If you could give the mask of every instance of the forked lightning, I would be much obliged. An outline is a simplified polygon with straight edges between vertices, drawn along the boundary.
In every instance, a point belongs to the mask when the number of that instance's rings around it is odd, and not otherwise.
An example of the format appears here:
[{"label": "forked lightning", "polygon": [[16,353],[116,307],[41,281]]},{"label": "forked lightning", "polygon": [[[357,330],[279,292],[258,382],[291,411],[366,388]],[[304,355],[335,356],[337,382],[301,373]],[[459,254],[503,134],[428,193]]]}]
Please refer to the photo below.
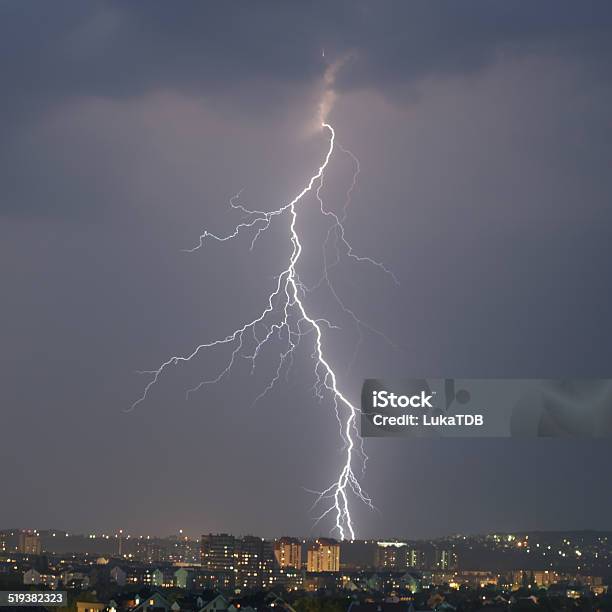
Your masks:
[{"label": "forked lightning", "polygon": [[[306,195],[313,191],[323,215],[332,220],[323,249],[324,255],[323,276],[315,286],[327,285],[335,300],[357,326],[361,338],[362,323],[353,312],[342,303],[330,280],[328,273],[329,268],[337,264],[342,254],[360,262],[367,262],[381,268],[397,282],[395,276],[382,264],[370,258],[356,255],[345,236],[344,222],[359,170],[359,162],[353,154],[339,146],[341,151],[351,157],[356,169],[340,216],[325,208],[320,194],[325,173],[335,149],[335,132],[331,125],[323,121],[322,125],[329,133],[329,145],[322,164],[297,196],[288,203],[273,211],[252,210],[239,203],[240,193],[230,200],[231,207],[239,210],[246,215],[246,220],[235,226],[232,232],[221,236],[205,230],[189,253],[200,249],[208,239],[224,242],[237,238],[244,233],[250,235],[250,249],[276,218],[287,218],[292,249],[287,265],[280,273],[263,311],[255,318],[239,327],[223,338],[200,344],[190,354],[170,357],[156,369],[143,372],[152,375],[141,396],[132,404],[132,409],[145,400],[150,390],[167,368],[192,359],[205,349],[223,345],[232,346],[231,355],[226,365],[215,377],[201,382],[187,391],[188,395],[206,385],[216,383],[229,374],[237,359],[244,358],[250,360],[253,368],[263,346],[273,338],[281,343],[277,368],[264,390],[255,399],[255,403],[271,390],[291,365],[295,351],[303,337],[314,335],[312,358],[314,362],[315,392],[319,399],[330,397],[340,428],[340,434],[344,443],[342,464],[337,478],[324,490],[317,493],[314,508],[328,499],[330,505],[317,517],[317,523],[329,515],[335,516],[335,529],[341,539],[355,539],[355,530],[349,502],[352,495],[373,509],[372,501],[362,488],[354,470],[354,463],[360,460],[363,472],[367,458],[357,428],[358,409],[346,396],[339,387],[336,373],[326,358],[323,343],[323,329],[335,327],[326,319],[313,317],[307,311],[302,299],[310,289],[299,280],[297,265],[302,253],[302,244],[297,230],[298,210]],[[336,260],[328,265],[326,252],[328,243],[333,236],[335,240]]]}]

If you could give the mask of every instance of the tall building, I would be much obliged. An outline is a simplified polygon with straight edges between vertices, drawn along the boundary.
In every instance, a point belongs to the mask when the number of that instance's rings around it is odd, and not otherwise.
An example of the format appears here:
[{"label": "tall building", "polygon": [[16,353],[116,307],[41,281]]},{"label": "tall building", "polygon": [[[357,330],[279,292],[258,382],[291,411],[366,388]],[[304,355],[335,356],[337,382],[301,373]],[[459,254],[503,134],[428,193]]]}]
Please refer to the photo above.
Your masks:
[{"label": "tall building", "polygon": [[172,562],[194,563],[198,561],[200,556],[200,543],[196,540],[188,538],[181,533],[176,536],[171,536],[165,539],[167,550],[166,560]]},{"label": "tall building", "polygon": [[158,542],[160,540],[152,539],[148,538],[139,538],[136,542],[134,556],[135,554],[135,559],[141,562],[150,564],[155,563],[159,563],[166,560],[165,555],[165,548]]},{"label": "tall building", "polygon": [[247,589],[260,587],[262,583],[263,546],[264,540],[261,538],[253,536],[246,536],[237,541],[236,551],[237,585],[241,588]]},{"label": "tall building", "polygon": [[264,540],[262,543],[263,555],[261,563],[262,577],[262,584],[263,588],[271,587],[275,583],[277,582],[280,576],[280,568],[275,556],[274,542],[269,540]]},{"label": "tall building", "polygon": [[340,548],[339,544],[336,540],[328,538],[319,538],[308,547],[307,556],[307,572],[338,572],[340,569]]},{"label": "tall building", "polygon": [[421,549],[417,548],[409,548],[407,556],[408,567],[416,569],[424,569],[426,566],[426,558],[425,551]]},{"label": "tall building", "polygon": [[40,555],[42,550],[40,537],[37,531],[31,530],[23,530],[19,532],[18,539],[18,552],[25,554]]},{"label": "tall building", "polygon": [[274,554],[274,543],[255,536],[246,536],[236,541],[236,586],[242,589],[263,588],[270,587],[279,580],[279,567]]},{"label": "tall building", "polygon": [[388,541],[377,542],[376,557],[376,567],[382,570],[393,571],[400,571],[408,567],[407,557],[408,550],[408,546],[406,542]]},{"label": "tall building", "polygon": [[404,571],[408,569],[423,569],[425,566],[425,554],[424,550],[413,546],[409,546],[407,542],[389,541],[377,542],[376,557],[376,567],[381,570],[394,571]]},{"label": "tall building", "polygon": [[274,542],[274,555],[280,568],[285,568],[289,567],[299,569],[301,568],[301,551],[302,545],[299,539],[288,537],[283,537]]},{"label": "tall building", "polygon": [[236,565],[236,541],[233,535],[225,534],[209,534],[201,536],[201,565],[203,569],[214,571],[233,572]]},{"label": "tall building", "polygon": [[450,570],[458,568],[458,561],[457,554],[453,550],[443,549],[435,549],[435,568],[442,570]]},{"label": "tall building", "polygon": [[234,590],[236,583],[238,554],[236,539],[230,534],[209,534],[201,536],[201,566],[203,571],[201,576],[202,588],[212,588],[222,590]]}]

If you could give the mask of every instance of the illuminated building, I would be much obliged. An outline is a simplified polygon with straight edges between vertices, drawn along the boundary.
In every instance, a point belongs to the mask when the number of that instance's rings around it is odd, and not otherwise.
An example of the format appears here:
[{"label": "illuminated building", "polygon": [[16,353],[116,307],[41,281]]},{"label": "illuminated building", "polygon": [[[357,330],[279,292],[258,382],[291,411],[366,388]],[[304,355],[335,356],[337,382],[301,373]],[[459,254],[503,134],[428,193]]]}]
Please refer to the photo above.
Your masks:
[{"label": "illuminated building", "polygon": [[245,536],[236,542],[236,585],[243,589],[264,588],[271,586],[279,580],[279,567],[275,559],[273,542],[252,536]]},{"label": "illuminated building", "polygon": [[237,584],[242,588],[256,588],[261,586],[262,578],[263,546],[264,541],[260,537],[246,536],[237,542],[236,552]]},{"label": "illuminated building", "polygon": [[377,542],[376,557],[376,567],[383,570],[396,571],[401,571],[413,568],[417,569],[421,569],[425,567],[425,554],[423,550],[414,547],[410,547],[406,542],[390,541]]},{"label": "illuminated building", "polygon": [[201,566],[204,571],[203,584],[208,588],[214,588],[229,589],[234,587],[236,583],[237,565],[237,543],[235,537],[228,534],[210,534],[201,536]]},{"label": "illuminated building", "polygon": [[50,574],[43,574],[39,573],[36,569],[31,568],[23,574],[23,585],[44,585],[49,587],[53,589],[57,588],[59,581],[57,576]]},{"label": "illuminated building", "polygon": [[206,574],[207,578],[204,584],[208,586],[225,588],[236,587],[243,589],[250,589],[273,585],[277,578],[277,565],[274,556],[273,543],[256,536],[245,536],[239,539],[227,534],[208,534],[201,537],[201,565]]},{"label": "illuminated building", "polygon": [[199,560],[200,552],[199,542],[182,535],[182,530],[177,536],[173,536],[166,539],[167,549],[165,560],[170,562],[189,563],[197,562]]},{"label": "illuminated building", "polygon": [[38,532],[31,530],[24,530],[18,533],[18,552],[24,554],[41,555],[41,541]]},{"label": "illuminated building", "polygon": [[[263,556],[261,561],[262,585],[264,588],[269,587],[279,580],[281,572],[285,575],[289,573],[286,569],[281,570],[275,557],[274,542],[265,539],[262,543]],[[289,572],[293,572],[290,567]]]},{"label": "illuminated building", "polygon": [[328,538],[320,538],[308,547],[307,558],[307,572],[339,572],[340,568],[340,546],[336,540]]},{"label": "illuminated building", "polygon": [[165,560],[165,548],[156,540],[152,540],[148,538],[140,538],[136,541],[135,550],[135,559],[136,559],[144,563],[159,563]]},{"label": "illuminated building", "polygon": [[236,564],[236,541],[233,535],[225,534],[209,534],[201,536],[201,565],[203,569],[214,571],[234,571]]},{"label": "illuminated building", "polygon": [[406,542],[386,541],[377,542],[376,557],[376,566],[381,569],[390,570],[390,571],[403,569],[407,567],[407,554],[408,546]]},{"label": "illuminated building", "polygon": [[417,569],[421,569],[425,568],[426,562],[425,553],[423,550],[416,548],[410,548],[407,552],[407,559],[408,567]]},{"label": "illuminated building", "polygon": [[280,568],[285,568],[290,567],[300,569],[301,567],[301,543],[298,539],[289,537],[282,537],[274,543],[274,555]]},{"label": "illuminated building", "polygon": [[454,551],[446,549],[435,549],[435,568],[442,570],[456,569],[458,564],[457,555]]}]

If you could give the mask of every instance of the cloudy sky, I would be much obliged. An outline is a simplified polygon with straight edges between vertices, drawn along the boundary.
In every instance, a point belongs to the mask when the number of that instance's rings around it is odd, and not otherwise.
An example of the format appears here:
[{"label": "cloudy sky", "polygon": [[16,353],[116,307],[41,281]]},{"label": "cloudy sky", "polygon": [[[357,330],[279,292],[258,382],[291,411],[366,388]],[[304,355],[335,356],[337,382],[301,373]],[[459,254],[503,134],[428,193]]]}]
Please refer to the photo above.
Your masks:
[{"label": "cloudy sky", "polygon": [[[137,409],[127,412],[148,379],[135,373],[226,334],[261,310],[290,247],[281,222],[249,252],[249,239],[186,253],[205,228],[224,234],[242,219],[227,203],[240,188],[245,205],[269,211],[295,196],[322,162],[328,135],[313,127],[334,65],[333,102],[328,115],[340,143],[358,156],[362,167],[345,228],[355,250],[383,262],[398,275],[399,287],[373,268],[345,261],[331,273],[338,292],[360,317],[391,338],[393,346],[368,333],[350,369],[356,338],[353,326],[324,291],[307,299],[310,310],[340,325],[326,334],[326,346],[346,395],[357,402],[364,377],[605,377],[611,374],[612,138],[612,7],[607,1],[279,2],[3,2],[0,7],[0,266],[2,286],[0,329],[0,459],[7,502],[0,509],[0,527],[57,527],[73,531],[123,528],[138,533],[230,531],[265,535],[327,533],[328,523],[313,528],[312,494],[333,480],[341,460],[336,421],[328,403],[315,400],[309,347],[304,346],[288,378],[255,407],[250,404],[269,379],[274,355],[265,353],[254,375],[241,363],[232,376],[185,399],[185,389],[218,373],[229,354],[220,348],[166,374]],[[612,528],[612,492],[601,484],[612,457],[609,440],[366,440],[370,461],[363,482],[379,511],[353,506],[358,535],[411,537],[511,529]],[[314,283],[320,274],[323,228],[310,198],[300,221],[305,243],[302,280]],[[323,195],[331,209],[340,210],[352,176],[349,156],[333,157]]]}]

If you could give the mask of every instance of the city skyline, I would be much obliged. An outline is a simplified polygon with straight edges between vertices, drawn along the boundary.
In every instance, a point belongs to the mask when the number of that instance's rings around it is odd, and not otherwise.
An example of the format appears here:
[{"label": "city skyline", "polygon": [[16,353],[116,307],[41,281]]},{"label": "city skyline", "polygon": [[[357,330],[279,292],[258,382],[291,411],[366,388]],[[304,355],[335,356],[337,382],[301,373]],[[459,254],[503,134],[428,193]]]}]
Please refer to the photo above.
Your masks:
[{"label": "city skyline", "polygon": [[232,588],[236,577],[244,588],[270,586],[282,575],[299,579],[295,572],[318,574],[371,571],[399,572],[408,570],[453,571],[490,570],[500,572],[516,569],[597,574],[606,578],[612,575],[612,532],[539,532],[504,534],[457,535],[429,540],[367,540],[341,541],[327,537],[300,539],[288,536],[272,539],[251,535],[239,535],[224,533],[204,533],[195,540],[179,533],[168,537],[147,537],[131,538],[125,534],[117,534],[113,537],[26,530],[9,531],[0,529],[0,563],[11,563],[11,556],[17,554],[23,562],[40,566],[52,559],[75,559],[99,565],[121,562],[152,566],[196,567],[215,580],[221,580],[225,588]]},{"label": "city skyline", "polygon": [[585,532],[493,534],[444,538],[432,541],[339,541],[328,537],[304,540],[284,536],[273,541],[255,536],[237,536],[227,533],[205,534],[193,541],[179,533],[167,538],[122,539],[109,542],[107,538],[64,538],[61,533],[0,531],[0,586],[21,587],[24,593],[50,593],[73,602],[97,602],[100,612],[120,609],[128,611],[137,610],[144,599],[150,608],[164,608],[164,612],[179,612],[179,608],[196,612],[233,612],[244,607],[249,612],[279,607],[289,612],[299,612],[290,604],[320,606],[335,598],[341,612],[363,604],[388,605],[395,612],[407,612],[420,602],[420,609],[441,612],[450,605],[454,610],[483,599],[509,610],[521,599],[545,609],[562,609],[573,602],[595,607],[608,604],[612,573],[612,532]]}]

